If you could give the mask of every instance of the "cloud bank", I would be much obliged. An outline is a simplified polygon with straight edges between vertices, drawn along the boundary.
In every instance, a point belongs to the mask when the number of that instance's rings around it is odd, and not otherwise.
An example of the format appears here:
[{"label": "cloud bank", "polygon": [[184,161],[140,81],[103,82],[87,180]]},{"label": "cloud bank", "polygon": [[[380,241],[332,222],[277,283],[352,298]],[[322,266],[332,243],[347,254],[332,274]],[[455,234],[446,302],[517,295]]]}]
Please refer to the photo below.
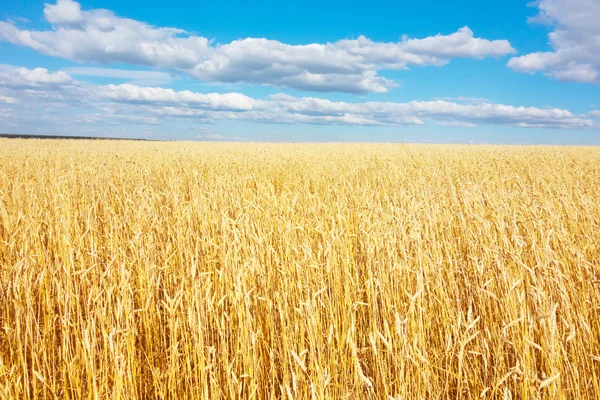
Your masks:
[{"label": "cloud bank", "polygon": [[[528,107],[497,104],[485,99],[460,98],[456,100],[442,99],[427,101],[393,102],[358,102],[336,101],[315,97],[296,97],[281,93],[258,99],[239,93],[202,93],[186,90],[180,91],[159,87],[145,87],[132,84],[88,86],[77,83],[65,72],[50,72],[41,68],[32,69],[17,68],[0,71],[0,103],[5,113],[16,112],[16,107],[26,104],[33,108],[62,107],[78,117],[74,121],[93,124],[108,123],[136,123],[157,125],[164,121],[180,119],[198,122],[213,122],[221,120],[231,120],[255,122],[317,124],[329,125],[400,126],[434,124],[451,127],[474,127],[480,124],[532,128],[581,129],[600,129],[600,113],[593,111],[583,114],[576,114],[564,109]],[[69,120],[66,114],[63,119]]]},{"label": "cloud bank", "polygon": [[56,4],[45,4],[44,17],[51,27],[46,30],[23,30],[11,21],[0,21],[0,40],[31,48],[43,54],[81,62],[95,62],[103,64],[122,63],[182,71],[197,79],[209,82],[244,83],[276,86],[321,92],[334,91],[352,93],[385,92],[396,86],[395,82],[378,75],[378,71],[406,69],[411,66],[443,66],[455,58],[469,58],[478,59],[503,56],[515,52],[508,41],[477,38],[467,26],[453,33],[422,38],[404,38],[397,42],[386,43],[373,41],[363,36],[353,40],[346,39],[331,43],[316,43],[293,45],[263,38],[245,38],[222,44],[216,44],[211,40],[174,27],[156,27],[147,23],[117,16],[111,10],[99,9],[83,10],[80,4],[72,0],[58,0]]}]

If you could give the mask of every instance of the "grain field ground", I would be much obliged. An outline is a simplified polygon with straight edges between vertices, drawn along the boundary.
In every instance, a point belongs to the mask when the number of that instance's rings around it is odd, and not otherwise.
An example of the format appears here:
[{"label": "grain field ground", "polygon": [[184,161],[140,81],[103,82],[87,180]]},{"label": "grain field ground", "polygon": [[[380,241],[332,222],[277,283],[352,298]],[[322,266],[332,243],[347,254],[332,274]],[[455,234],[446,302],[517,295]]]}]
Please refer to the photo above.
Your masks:
[{"label": "grain field ground", "polygon": [[600,147],[533,147],[440,145],[173,143],[0,139],[0,399],[186,399],[597,399],[600,388]]}]

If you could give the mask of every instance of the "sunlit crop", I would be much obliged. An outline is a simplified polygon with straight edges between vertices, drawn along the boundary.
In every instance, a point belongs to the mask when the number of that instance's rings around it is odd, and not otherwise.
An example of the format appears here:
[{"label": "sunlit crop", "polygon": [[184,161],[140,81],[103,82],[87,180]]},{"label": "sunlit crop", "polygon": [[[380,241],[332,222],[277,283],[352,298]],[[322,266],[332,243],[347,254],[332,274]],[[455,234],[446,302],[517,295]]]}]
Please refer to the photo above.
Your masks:
[{"label": "sunlit crop", "polygon": [[0,139],[0,398],[129,399],[369,399],[597,399],[600,392],[600,148],[577,147],[449,146],[369,144],[246,144],[20,140]]}]

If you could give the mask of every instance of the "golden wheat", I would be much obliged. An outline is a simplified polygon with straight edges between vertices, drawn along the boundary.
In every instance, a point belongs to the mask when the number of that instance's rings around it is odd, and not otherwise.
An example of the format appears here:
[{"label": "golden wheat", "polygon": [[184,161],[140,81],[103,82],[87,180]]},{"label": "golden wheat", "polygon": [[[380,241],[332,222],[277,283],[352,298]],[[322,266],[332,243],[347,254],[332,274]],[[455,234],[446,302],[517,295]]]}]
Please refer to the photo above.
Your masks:
[{"label": "golden wheat", "polygon": [[0,398],[129,399],[133,398],[264,399],[597,399],[600,388],[600,148],[335,144],[318,145],[103,142],[18,140],[0,140]]}]

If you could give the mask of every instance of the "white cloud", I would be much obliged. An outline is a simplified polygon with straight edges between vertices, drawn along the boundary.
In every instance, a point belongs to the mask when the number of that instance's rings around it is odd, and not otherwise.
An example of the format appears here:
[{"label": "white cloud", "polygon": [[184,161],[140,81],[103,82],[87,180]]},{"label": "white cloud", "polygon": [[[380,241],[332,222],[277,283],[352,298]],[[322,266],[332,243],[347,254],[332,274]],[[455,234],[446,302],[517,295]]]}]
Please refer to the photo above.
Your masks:
[{"label": "white cloud", "polygon": [[[0,77],[7,76],[15,78],[11,81],[0,81],[0,100],[5,100],[4,109],[14,107],[19,100],[28,111],[27,118],[31,120],[52,114],[59,123],[68,123],[68,115],[79,110],[75,123],[93,125],[126,123],[131,124],[158,124],[170,120],[183,120],[207,122],[226,120],[271,123],[341,125],[379,125],[398,126],[435,124],[443,126],[469,128],[482,124],[532,128],[583,129],[600,129],[600,113],[596,110],[579,115],[563,109],[528,107],[497,104],[485,99],[473,99],[458,97],[454,100],[441,100],[401,102],[355,102],[335,101],[314,97],[296,97],[281,93],[269,96],[264,99],[255,99],[239,93],[200,93],[187,90],[179,91],[158,87],[143,87],[131,84],[95,86],[74,85],[69,76],[63,72],[50,72],[44,69],[27,70],[21,67],[11,71],[0,71]],[[41,91],[37,86],[41,82],[63,82],[58,86],[51,86]],[[51,106],[55,113],[41,112]],[[9,87],[5,82],[19,82]]]},{"label": "white cloud", "polygon": [[417,65],[443,65],[453,58],[481,58],[493,56],[501,56],[512,53],[515,51],[507,40],[488,40],[474,37],[473,32],[466,26],[449,35],[437,35],[421,39],[411,39],[404,37],[402,41],[395,43],[382,43],[374,42],[362,36],[355,40],[344,40],[336,43],[339,47],[343,48],[351,54],[360,55],[372,62],[384,64],[392,68],[401,69],[410,64]]},{"label": "white cloud", "polygon": [[13,89],[25,89],[48,90],[58,89],[66,85],[73,84],[75,83],[69,75],[62,71],[51,73],[46,68],[36,68],[32,70],[24,68],[17,68],[10,70],[0,70],[0,85]]},{"label": "white cloud", "polygon": [[71,0],[58,0],[56,5],[49,4],[45,4],[44,14],[48,22],[58,25],[72,25],[76,26],[80,24],[85,20],[79,3]]},{"label": "white cloud", "polygon": [[276,85],[316,91],[338,91],[358,93],[373,92],[385,92],[390,88],[396,86],[394,82],[377,75],[377,69],[404,69],[411,65],[445,65],[451,58],[462,57],[479,58],[504,55],[514,51],[507,41],[491,41],[473,37],[473,32],[465,26],[457,32],[447,36],[439,35],[423,39],[405,39],[397,43],[384,43],[374,42],[362,36],[355,40],[342,40],[334,43],[301,45],[294,46],[271,40],[250,38],[236,41],[226,45],[216,47],[210,58],[196,66],[192,71],[192,75],[205,80],[215,80],[223,82],[269,83]]},{"label": "white cloud", "polygon": [[600,85],[600,2],[596,0],[540,0],[537,5],[540,13],[535,17],[530,19],[531,22],[555,25],[554,29],[549,35],[549,41],[553,50],[546,52],[536,52],[513,58],[508,61],[508,66],[519,72],[532,73],[543,71],[546,75],[560,80],[591,83]]},{"label": "white cloud", "polygon": [[374,119],[379,123],[392,125],[417,124],[423,119],[431,119],[438,123],[452,123],[475,124],[480,123],[519,126],[542,124],[542,125],[575,128],[592,128],[597,129],[598,125],[587,118],[575,115],[567,110],[553,108],[543,109],[532,107],[517,107],[487,102],[483,103],[461,104],[442,100],[426,101],[414,101],[406,103],[384,102],[367,102],[361,103],[333,102],[324,99],[308,98],[297,98],[281,94],[270,98],[290,112],[305,115],[325,116],[354,115]]},{"label": "white cloud", "polygon": [[223,94],[213,93],[205,94],[188,91],[178,91],[157,87],[142,87],[130,84],[116,85],[110,85],[99,87],[94,90],[96,96],[113,101],[140,104],[175,105],[191,108],[197,108],[215,110],[247,111],[254,109],[261,108],[263,101],[254,99],[239,93],[231,93]]},{"label": "white cloud", "polygon": [[327,99],[311,97],[295,97],[285,94],[270,95],[266,100],[254,99],[238,93],[218,94],[205,94],[188,91],[175,91],[170,89],[141,87],[126,84],[96,87],[93,92],[100,102],[106,101],[117,102],[130,106],[141,106],[140,112],[166,118],[180,118],[210,121],[221,120],[241,120],[263,122],[322,124],[343,125],[422,125],[430,121],[442,126],[463,127],[473,127],[477,124],[509,125],[519,127],[547,127],[585,129],[598,129],[599,125],[589,118],[593,115],[576,115],[567,110],[554,108],[518,107],[492,103],[483,99],[467,104],[444,100],[422,101],[414,101],[405,103],[391,102],[335,102]]},{"label": "white cloud", "polygon": [[58,0],[56,5],[46,5],[44,12],[46,20],[53,24],[52,30],[40,31],[22,30],[7,22],[0,22],[0,39],[19,45],[29,47],[44,54],[80,61],[94,61],[102,63],[120,62],[170,68],[191,68],[205,57],[209,49],[209,42],[206,38],[190,35],[181,29],[169,28],[156,28],[145,23],[116,16],[112,11],[101,9],[82,11],[79,4],[71,0]]},{"label": "white cloud", "polygon": [[20,102],[17,98],[1,95],[0,96],[0,101],[1,103],[12,104],[16,104]]},{"label": "white cloud", "polygon": [[448,127],[465,128],[475,128],[477,125],[473,123],[468,122],[454,121],[446,121],[440,120],[442,121],[436,121],[435,123],[440,126]]},{"label": "white cloud", "polygon": [[262,84],[317,91],[336,91],[353,93],[384,92],[397,85],[392,81],[376,74],[381,69],[404,69],[412,65],[421,66],[428,65],[443,66],[456,57],[476,58],[503,56],[515,52],[508,41],[477,38],[467,26],[449,35],[438,35],[420,39],[403,38],[400,42],[385,43],[372,41],[363,36],[355,40],[342,40],[331,43],[314,43],[303,45],[292,45],[262,38],[239,39],[227,44],[213,44],[209,39],[175,28],[160,28],[141,22],[117,16],[111,11],[102,9],[82,10],[80,4],[71,0],[58,0],[57,4],[47,4],[44,10],[45,19],[52,24],[52,29],[36,31],[20,29],[10,22],[0,22],[0,39],[17,45],[29,47],[44,54],[84,62],[98,62],[106,64],[118,62],[184,71],[199,79],[214,82]]},{"label": "white cloud", "polygon": [[355,93],[378,92],[386,92],[388,88],[396,86],[393,81],[377,76],[376,67],[366,62],[361,56],[352,54],[331,44],[315,44],[294,46],[271,40],[249,38],[216,47],[209,58],[195,66],[189,74],[201,80],[234,83],[241,82],[291,87],[304,90],[327,91],[337,91]]}]

